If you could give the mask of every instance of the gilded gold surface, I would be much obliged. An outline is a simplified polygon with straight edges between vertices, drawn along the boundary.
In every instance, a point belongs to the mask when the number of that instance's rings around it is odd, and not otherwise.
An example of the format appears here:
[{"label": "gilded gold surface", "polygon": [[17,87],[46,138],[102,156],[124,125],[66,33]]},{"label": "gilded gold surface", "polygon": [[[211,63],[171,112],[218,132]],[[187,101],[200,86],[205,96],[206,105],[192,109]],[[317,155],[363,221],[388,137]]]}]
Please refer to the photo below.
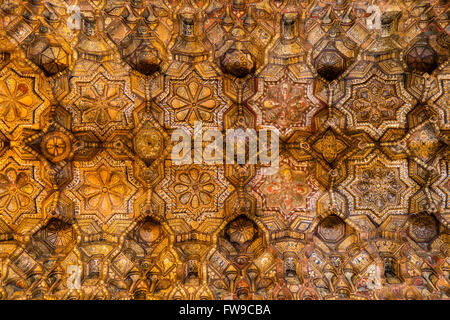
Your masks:
[{"label": "gilded gold surface", "polygon": [[[392,0],[376,1],[342,0],[51,0],[0,0],[0,299],[450,299],[449,225],[450,221],[450,161],[448,145],[450,124],[449,5],[447,0]],[[173,131],[180,128],[192,133],[196,122],[218,130],[274,127],[280,131],[279,171],[267,176],[260,164],[175,164],[171,158]]]}]

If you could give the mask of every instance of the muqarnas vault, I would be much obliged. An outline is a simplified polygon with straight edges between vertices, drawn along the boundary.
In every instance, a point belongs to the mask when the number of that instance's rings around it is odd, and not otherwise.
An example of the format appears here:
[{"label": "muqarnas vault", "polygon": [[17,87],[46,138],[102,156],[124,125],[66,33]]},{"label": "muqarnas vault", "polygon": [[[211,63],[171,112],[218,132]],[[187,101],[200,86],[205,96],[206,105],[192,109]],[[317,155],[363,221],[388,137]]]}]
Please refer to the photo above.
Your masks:
[{"label": "muqarnas vault", "polygon": [[[239,0],[22,1],[0,0],[0,299],[449,299],[450,162],[448,144],[450,130],[449,87],[449,1]],[[214,130],[275,128],[279,133],[279,166],[275,174],[265,174],[261,163],[176,164],[171,160],[172,132],[181,129],[192,135],[196,120]]]}]

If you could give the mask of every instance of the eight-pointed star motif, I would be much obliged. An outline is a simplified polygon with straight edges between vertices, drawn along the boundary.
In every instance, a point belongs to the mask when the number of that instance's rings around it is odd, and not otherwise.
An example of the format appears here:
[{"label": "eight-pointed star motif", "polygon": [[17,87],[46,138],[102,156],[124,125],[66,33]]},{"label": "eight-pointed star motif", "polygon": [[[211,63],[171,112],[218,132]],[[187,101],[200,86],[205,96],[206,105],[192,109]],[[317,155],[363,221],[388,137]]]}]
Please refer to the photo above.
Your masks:
[{"label": "eight-pointed star motif", "polygon": [[124,100],[120,93],[121,89],[120,85],[112,85],[99,79],[93,86],[88,86],[83,89],[80,104],[80,106],[83,110],[83,121],[96,123],[100,126],[104,126],[111,121],[120,121],[123,114],[121,114],[125,104]]},{"label": "eight-pointed star motif", "polygon": [[315,212],[315,202],[320,192],[319,191],[317,183],[313,177],[311,167],[304,165],[296,167],[291,167],[288,161],[283,161],[280,165],[278,172],[272,175],[264,176],[261,184],[259,188],[262,198],[263,205],[262,210],[267,211],[279,211],[284,219],[289,220],[293,219],[300,212],[307,215]]},{"label": "eight-pointed star motif", "polygon": [[0,80],[0,118],[9,126],[18,122],[20,123],[25,121],[31,117],[33,112],[33,108],[36,108],[43,101],[33,92],[33,80],[29,78],[21,78],[16,74],[12,73]]},{"label": "eight-pointed star motif", "polygon": [[196,168],[191,168],[189,171],[180,173],[178,176],[178,182],[173,187],[178,199],[183,206],[189,206],[196,210],[201,207],[210,205],[215,188],[209,172],[201,172]]},{"label": "eight-pointed star motif", "polygon": [[344,182],[342,182],[340,189],[346,195],[350,205],[350,215],[365,214],[369,215],[375,222],[380,224],[385,220],[388,215],[400,215],[408,213],[408,204],[409,198],[419,187],[408,177],[407,160],[387,160],[385,156],[381,154],[372,154],[363,161],[359,162],[351,162],[348,176]]},{"label": "eight-pointed star motif", "polygon": [[396,120],[396,112],[403,102],[396,95],[395,90],[393,86],[384,84],[372,78],[364,87],[361,87],[356,90],[355,98],[350,102],[356,113],[356,118],[359,123],[369,123],[378,129],[384,121]]},{"label": "eight-pointed star motif", "polygon": [[406,91],[402,79],[398,77],[388,76],[378,72],[365,79],[357,78],[347,80],[348,87],[346,95],[335,106],[346,114],[347,122],[347,127],[351,130],[363,130],[370,134],[373,138],[378,139],[385,133],[388,128],[404,128],[406,123],[406,115],[412,109],[414,100],[412,96]]},{"label": "eight-pointed star motif", "polygon": [[28,208],[37,189],[33,184],[29,176],[26,172],[19,172],[13,168],[9,168],[2,174],[0,174],[0,209],[6,210],[10,214],[17,214],[21,210]]},{"label": "eight-pointed star motif", "polygon": [[85,171],[83,175],[83,181],[78,189],[79,194],[82,196],[84,212],[89,213],[93,212],[100,213],[104,218],[108,218],[118,212],[127,212],[127,202],[134,190],[132,186],[127,181],[124,173],[118,170],[113,170],[103,165],[93,170]]},{"label": "eight-pointed star motif", "polygon": [[176,119],[179,121],[185,121],[193,125],[195,120],[201,120],[207,122],[211,120],[211,112],[216,106],[216,102],[213,95],[213,88],[210,86],[201,84],[193,80],[186,84],[182,84],[176,85],[174,89],[175,95],[171,102],[172,107],[175,109]]}]

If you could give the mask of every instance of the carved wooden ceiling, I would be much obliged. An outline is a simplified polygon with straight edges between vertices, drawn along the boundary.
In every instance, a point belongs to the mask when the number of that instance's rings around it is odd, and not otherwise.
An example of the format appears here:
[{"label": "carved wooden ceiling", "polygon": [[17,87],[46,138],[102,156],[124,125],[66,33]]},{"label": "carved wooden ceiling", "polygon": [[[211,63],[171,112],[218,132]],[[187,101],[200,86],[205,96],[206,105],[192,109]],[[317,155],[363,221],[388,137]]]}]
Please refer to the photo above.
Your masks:
[{"label": "carved wooden ceiling", "polygon": [[[88,0],[80,1],[2,0],[0,12],[0,298],[11,299],[449,299],[450,159],[448,145],[450,125],[449,5],[447,0],[414,1],[240,0]],[[280,133],[280,165],[276,175],[262,175],[260,164],[174,165],[170,157],[172,131],[180,127],[192,132],[194,120],[216,129],[276,127]]]}]

